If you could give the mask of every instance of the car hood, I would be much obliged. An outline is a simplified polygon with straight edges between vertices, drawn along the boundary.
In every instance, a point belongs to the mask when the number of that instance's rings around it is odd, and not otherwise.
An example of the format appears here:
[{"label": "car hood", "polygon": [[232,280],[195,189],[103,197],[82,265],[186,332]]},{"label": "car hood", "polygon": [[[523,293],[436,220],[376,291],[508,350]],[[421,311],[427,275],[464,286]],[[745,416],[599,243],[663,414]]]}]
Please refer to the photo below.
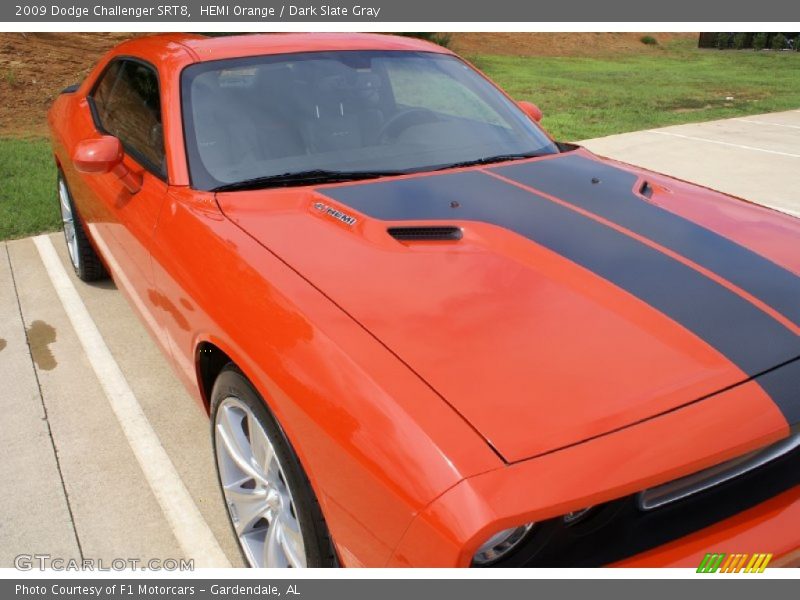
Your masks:
[{"label": "car hood", "polygon": [[[800,356],[800,280],[789,268],[658,203],[664,188],[636,173],[579,151],[547,158],[472,169],[318,187],[217,194],[219,205],[227,216],[317,287],[412,369],[481,434],[506,461],[513,462],[575,444],[686,405],[744,381]],[[774,214],[784,236],[796,245],[800,231],[793,219]],[[779,385],[765,394],[787,415],[793,401]],[[689,202],[686,183],[678,194]],[[775,227],[762,213],[759,222]]]}]

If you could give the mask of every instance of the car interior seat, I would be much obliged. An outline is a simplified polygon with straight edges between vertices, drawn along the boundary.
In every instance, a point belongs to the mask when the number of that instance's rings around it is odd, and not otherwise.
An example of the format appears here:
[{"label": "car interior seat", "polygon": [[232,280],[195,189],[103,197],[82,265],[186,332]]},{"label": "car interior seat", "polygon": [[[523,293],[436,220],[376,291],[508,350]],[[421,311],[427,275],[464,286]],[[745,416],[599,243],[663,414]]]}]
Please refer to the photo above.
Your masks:
[{"label": "car interior seat", "polygon": [[347,68],[332,61],[314,61],[314,64],[303,65],[308,93],[302,100],[301,107],[304,113],[301,129],[306,145],[311,153],[320,153],[352,149],[362,147],[363,141],[357,106],[353,100],[353,89]]},{"label": "car interior seat", "polygon": [[254,89],[248,93],[248,113],[253,115],[253,126],[257,134],[263,155],[267,159],[274,159],[305,154],[307,150],[300,129],[299,121],[301,116],[298,111],[293,78],[290,67],[284,65],[277,67],[261,67],[255,77]]}]

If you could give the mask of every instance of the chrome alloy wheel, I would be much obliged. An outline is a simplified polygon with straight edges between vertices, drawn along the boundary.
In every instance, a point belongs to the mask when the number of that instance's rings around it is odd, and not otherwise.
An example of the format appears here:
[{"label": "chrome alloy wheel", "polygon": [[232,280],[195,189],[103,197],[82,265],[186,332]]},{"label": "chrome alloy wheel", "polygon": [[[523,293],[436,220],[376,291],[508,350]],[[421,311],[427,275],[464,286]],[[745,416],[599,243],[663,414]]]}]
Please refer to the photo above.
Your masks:
[{"label": "chrome alloy wheel", "polygon": [[60,206],[63,228],[70,259],[75,269],[79,269],[79,262],[78,241],[76,235],[76,227],[67,187],[63,177],[59,175],[58,182],[58,191]]},{"label": "chrome alloy wheel", "polygon": [[252,410],[236,397],[223,398],[218,407],[214,426],[216,453],[221,484],[232,523],[246,557],[252,567],[306,567],[306,556],[302,532],[287,478],[271,442]]}]

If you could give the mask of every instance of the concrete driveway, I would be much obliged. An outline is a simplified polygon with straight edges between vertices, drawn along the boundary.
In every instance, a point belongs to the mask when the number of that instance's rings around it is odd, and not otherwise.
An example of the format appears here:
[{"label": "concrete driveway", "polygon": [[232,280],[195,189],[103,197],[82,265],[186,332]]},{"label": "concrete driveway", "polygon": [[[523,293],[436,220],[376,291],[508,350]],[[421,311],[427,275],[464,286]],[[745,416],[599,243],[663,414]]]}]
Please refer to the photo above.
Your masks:
[{"label": "concrete driveway", "polygon": [[[5,242],[0,249],[0,444],[4,457],[0,464],[0,567],[14,566],[14,557],[21,554],[48,554],[54,557],[99,560],[196,558],[196,566],[242,565],[241,558],[228,525],[214,473],[207,418],[174,377],[166,360],[112,283],[85,285],[72,275],[61,234]],[[583,142],[597,153],[715,188],[799,216],[800,210],[800,110],[625,134]]]},{"label": "concrete driveway", "polygon": [[[208,419],[172,373],[166,359],[113,283],[84,284],[73,275],[61,233],[4,243],[0,255],[0,413],[4,416],[0,431],[0,446],[4,455],[0,465],[0,506],[0,567],[12,566],[18,554],[49,554],[53,557],[102,560],[107,567],[113,559],[135,560],[195,558],[195,567],[241,565],[241,559],[226,517],[213,466]],[[55,291],[56,281],[38,251],[43,242],[51,249],[60,269],[90,316],[113,362],[100,363],[102,379],[96,371],[96,347],[85,348],[74,324],[75,302],[65,306]],[[110,388],[105,378],[118,367],[124,380],[122,389]],[[175,488],[183,504],[168,504],[158,494]],[[131,393],[138,408],[127,412],[114,405]],[[165,453],[172,467],[156,467]],[[130,443],[131,432],[135,441],[147,445],[141,449]],[[174,517],[175,507],[185,514]]]}]

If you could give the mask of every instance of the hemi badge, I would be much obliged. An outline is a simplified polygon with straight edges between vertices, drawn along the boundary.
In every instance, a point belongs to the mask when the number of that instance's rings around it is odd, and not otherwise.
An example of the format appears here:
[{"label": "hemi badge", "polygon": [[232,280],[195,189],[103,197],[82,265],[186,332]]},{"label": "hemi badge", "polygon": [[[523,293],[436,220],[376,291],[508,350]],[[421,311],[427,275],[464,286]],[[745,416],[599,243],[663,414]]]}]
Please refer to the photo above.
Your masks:
[{"label": "hemi badge", "polygon": [[337,209],[320,202],[316,202],[313,206],[313,208],[346,224],[351,227],[357,223],[357,218],[347,214]]}]

